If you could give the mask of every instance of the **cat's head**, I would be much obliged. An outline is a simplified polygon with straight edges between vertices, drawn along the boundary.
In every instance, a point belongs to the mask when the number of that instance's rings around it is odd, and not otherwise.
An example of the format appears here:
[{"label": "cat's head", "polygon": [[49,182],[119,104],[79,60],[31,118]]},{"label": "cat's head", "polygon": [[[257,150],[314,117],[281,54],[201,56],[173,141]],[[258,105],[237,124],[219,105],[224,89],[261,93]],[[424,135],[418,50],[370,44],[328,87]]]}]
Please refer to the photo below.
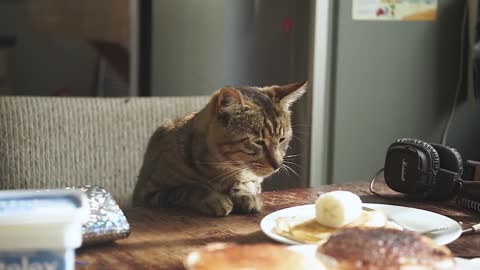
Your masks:
[{"label": "cat's head", "polygon": [[212,120],[207,132],[209,148],[216,157],[216,161],[224,168],[232,170],[248,170],[258,176],[267,177],[281,168],[285,154],[292,136],[291,113],[290,108],[293,103],[305,93],[306,83],[301,82],[282,86],[252,87],[225,87],[215,92],[212,96],[210,106]]}]

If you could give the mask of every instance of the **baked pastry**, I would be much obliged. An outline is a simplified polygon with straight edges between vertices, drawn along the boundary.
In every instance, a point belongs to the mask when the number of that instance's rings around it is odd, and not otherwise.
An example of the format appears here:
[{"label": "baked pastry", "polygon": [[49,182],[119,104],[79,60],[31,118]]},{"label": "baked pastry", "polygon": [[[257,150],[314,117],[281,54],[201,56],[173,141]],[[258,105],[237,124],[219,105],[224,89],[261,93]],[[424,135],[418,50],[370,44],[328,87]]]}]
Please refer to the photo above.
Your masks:
[{"label": "baked pastry", "polygon": [[318,258],[326,265],[329,270],[360,270],[364,269],[373,270],[406,270],[411,269],[420,270],[424,269],[447,270],[455,269],[455,262],[449,249],[444,246],[439,246],[431,239],[414,232],[404,231],[388,228],[356,228],[347,228],[339,230],[329,238],[327,242],[317,248],[317,252]]},{"label": "baked pastry", "polygon": [[222,270],[226,269],[233,270],[247,269],[252,270],[289,270],[293,269],[300,270],[327,270],[317,259],[305,256],[299,253],[289,250],[286,246],[270,244],[252,244],[248,245],[226,244],[219,243],[217,244],[211,244],[189,254],[184,263],[185,268],[189,270]]}]

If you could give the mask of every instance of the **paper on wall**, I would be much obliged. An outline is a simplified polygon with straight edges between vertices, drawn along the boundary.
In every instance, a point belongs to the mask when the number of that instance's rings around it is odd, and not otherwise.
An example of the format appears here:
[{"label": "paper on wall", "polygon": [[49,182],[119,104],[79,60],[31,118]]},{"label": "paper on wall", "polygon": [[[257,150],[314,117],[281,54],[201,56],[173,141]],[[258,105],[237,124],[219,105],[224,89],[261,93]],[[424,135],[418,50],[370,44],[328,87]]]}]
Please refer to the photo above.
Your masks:
[{"label": "paper on wall", "polygon": [[437,14],[437,4],[438,0],[353,0],[352,14],[353,20],[374,20],[413,21],[431,21],[436,20]]}]

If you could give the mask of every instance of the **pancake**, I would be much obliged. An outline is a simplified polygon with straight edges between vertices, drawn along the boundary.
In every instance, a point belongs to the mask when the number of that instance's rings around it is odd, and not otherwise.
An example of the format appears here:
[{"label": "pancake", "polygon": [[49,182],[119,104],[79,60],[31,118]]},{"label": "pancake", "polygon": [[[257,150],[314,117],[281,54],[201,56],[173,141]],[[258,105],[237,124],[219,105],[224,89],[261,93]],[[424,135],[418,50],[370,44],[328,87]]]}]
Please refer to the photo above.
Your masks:
[{"label": "pancake", "polygon": [[360,270],[364,269],[373,270],[404,270],[411,269],[420,270],[424,269],[451,270],[455,269],[455,262],[449,249],[444,246],[439,246],[431,239],[414,232],[404,231],[388,228],[362,228],[357,227],[342,229],[331,235],[327,242],[318,247],[317,253],[318,257],[329,269],[340,270]]},{"label": "pancake", "polygon": [[[274,229],[275,233],[298,242],[308,244],[322,244],[334,233],[340,229],[325,226],[318,223],[315,218],[299,217],[281,217],[276,220],[276,226]],[[394,225],[389,223],[385,215],[383,212],[377,211],[362,211],[361,216],[344,227],[380,227],[389,226],[394,227]]]},{"label": "pancake", "polygon": [[226,244],[219,243],[217,244],[210,244],[205,247],[190,253],[183,263],[187,270],[248,270],[289,270],[293,269],[300,270],[327,270],[317,259],[305,256],[299,253],[289,250],[286,246],[270,244],[252,244],[248,245]]}]

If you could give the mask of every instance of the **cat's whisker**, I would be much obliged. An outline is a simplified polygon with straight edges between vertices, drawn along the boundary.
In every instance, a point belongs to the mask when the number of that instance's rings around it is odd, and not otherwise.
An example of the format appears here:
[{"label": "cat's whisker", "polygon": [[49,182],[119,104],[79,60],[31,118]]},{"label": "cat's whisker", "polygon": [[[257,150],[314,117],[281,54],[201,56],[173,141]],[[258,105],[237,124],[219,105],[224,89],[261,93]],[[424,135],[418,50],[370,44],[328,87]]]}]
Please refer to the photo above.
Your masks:
[{"label": "cat's whisker", "polygon": [[293,133],[300,134],[310,134],[310,132],[306,131],[292,131]]},{"label": "cat's whisker", "polygon": [[300,127],[298,126],[307,127],[311,127],[311,125],[307,124],[295,124],[297,125],[292,125],[292,129],[294,127]]},{"label": "cat's whisker", "polygon": [[211,180],[212,181],[217,179],[225,175],[227,175],[240,169],[236,168],[235,169],[229,170],[218,175]]},{"label": "cat's whisker", "polygon": [[247,168],[244,168],[236,173],[237,174],[235,174],[231,176],[235,176],[245,171],[250,170],[252,169],[249,167],[245,167]]},{"label": "cat's whisker", "polygon": [[250,167],[244,167],[246,168],[242,168],[234,170],[233,173],[230,174],[222,178],[219,182],[222,182],[228,179],[229,178],[230,178],[248,169],[250,169]]},{"label": "cat's whisker", "polygon": [[284,166],[280,167],[280,171],[284,173],[285,175],[289,175],[289,174],[288,170],[284,167],[282,167]]},{"label": "cat's whisker", "polygon": [[238,172],[242,170],[243,169],[236,169],[232,171],[231,171],[227,174],[225,174],[219,181],[218,179],[218,183],[222,183],[223,182],[227,179],[238,173]]},{"label": "cat's whisker", "polygon": [[[295,174],[297,176],[299,176],[298,173],[295,172],[297,171],[295,171],[290,167],[287,166],[285,167],[289,169],[286,171],[293,172],[293,174]],[[288,175],[290,175],[289,173]]]},{"label": "cat's whisker", "polygon": [[291,154],[293,155],[287,155],[283,157],[285,158],[298,157],[302,155],[298,154]]},{"label": "cat's whisker", "polygon": [[288,170],[285,166],[285,169],[288,173],[289,177],[291,175],[290,170]]},{"label": "cat's whisker", "polygon": [[296,175],[299,176],[299,174],[293,169],[289,166],[285,164],[282,165],[284,166],[291,171]]},{"label": "cat's whisker", "polygon": [[[232,171],[230,171],[226,174],[223,175],[221,179],[217,180],[216,181],[216,182],[221,183],[225,181],[227,179],[234,175],[242,169],[236,169]],[[214,177],[214,180],[219,178],[220,177],[216,177],[215,179]]]},{"label": "cat's whisker", "polygon": [[297,136],[293,134],[292,133],[292,137],[303,143],[302,139],[301,139]]},{"label": "cat's whisker", "polygon": [[291,150],[293,150],[293,148],[289,145],[287,145],[287,148]]},{"label": "cat's whisker", "polygon": [[226,150],[220,153],[216,156],[214,157],[216,158],[220,157],[220,156],[228,151],[229,150]]},{"label": "cat's whisker", "polygon": [[230,165],[237,164],[239,163],[234,161],[218,162],[202,162],[198,161],[200,162],[193,162],[197,164],[201,164],[218,165]]},{"label": "cat's whisker", "polygon": [[289,171],[285,171],[287,170],[282,166],[281,166],[278,171],[285,174],[286,176],[288,172]]},{"label": "cat's whisker", "polygon": [[297,166],[297,167],[301,168],[302,167],[298,164],[294,162],[284,160],[284,164],[285,163]]}]

